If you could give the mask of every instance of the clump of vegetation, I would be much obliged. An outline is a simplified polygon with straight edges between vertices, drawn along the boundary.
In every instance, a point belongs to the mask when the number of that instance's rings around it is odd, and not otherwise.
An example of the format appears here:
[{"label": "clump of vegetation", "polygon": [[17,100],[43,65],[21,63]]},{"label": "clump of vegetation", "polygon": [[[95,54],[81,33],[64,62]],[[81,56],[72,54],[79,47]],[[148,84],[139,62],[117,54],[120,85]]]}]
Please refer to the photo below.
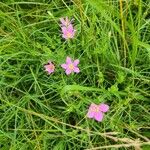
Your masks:
[{"label": "clump of vegetation", "polygon": [[[121,0],[117,1],[101,0],[51,0],[25,1],[21,0],[17,1],[13,0],[2,0],[0,3],[0,150],[30,150],[34,149],[39,150],[78,150],[87,149],[91,150],[102,149],[141,149],[146,150],[150,149],[150,136],[149,132],[150,126],[149,100],[150,96],[150,18],[150,6],[148,0],[143,1],[139,0],[127,1]],[[98,117],[95,121],[91,116],[87,116],[88,111],[94,111],[88,107],[92,104],[96,106],[103,103],[110,109],[105,115],[103,119]],[[72,27],[64,24],[62,18],[70,19]],[[67,63],[67,56],[74,61]],[[93,110],[98,113],[97,109]]]}]

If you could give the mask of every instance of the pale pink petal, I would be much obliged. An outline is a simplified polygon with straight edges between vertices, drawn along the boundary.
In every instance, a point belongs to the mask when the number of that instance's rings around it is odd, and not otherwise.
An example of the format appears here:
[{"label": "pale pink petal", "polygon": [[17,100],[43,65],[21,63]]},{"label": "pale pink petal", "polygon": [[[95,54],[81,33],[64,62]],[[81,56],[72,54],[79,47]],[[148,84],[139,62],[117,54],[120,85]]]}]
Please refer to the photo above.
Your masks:
[{"label": "pale pink petal", "polygon": [[67,69],[67,65],[66,64],[62,64],[61,67],[65,69]]},{"label": "pale pink petal", "polygon": [[65,27],[60,28],[62,29],[63,34],[67,34],[68,32],[67,28]]},{"label": "pale pink petal", "polygon": [[49,70],[48,73],[49,74],[53,73],[53,71],[51,70]]},{"label": "pale pink petal", "polygon": [[62,37],[66,39],[70,39],[74,37],[74,35],[73,34],[68,32],[64,32],[62,35]]},{"label": "pale pink petal", "polygon": [[102,121],[103,117],[103,113],[99,111],[100,112],[96,112],[94,115],[94,119],[98,121]]},{"label": "pale pink petal", "polygon": [[60,18],[60,22],[63,23],[61,24],[65,26],[66,22],[64,19],[65,18]]},{"label": "pale pink petal", "polygon": [[95,112],[89,110],[87,114],[88,119],[89,118],[93,118],[95,113]]},{"label": "pale pink petal", "polygon": [[48,68],[44,69],[48,72],[52,71]]},{"label": "pale pink petal", "polygon": [[66,58],[66,63],[69,64],[73,63],[72,62],[71,58],[69,57]]},{"label": "pale pink petal", "polygon": [[67,29],[69,33],[70,31],[70,33],[74,32],[74,29],[72,24],[70,24]]},{"label": "pale pink petal", "polygon": [[69,20],[67,16],[66,18],[66,27],[68,25],[70,21]]},{"label": "pale pink petal", "polygon": [[81,72],[80,71],[78,67],[74,67],[74,70],[73,71],[77,73]]},{"label": "pale pink petal", "polygon": [[92,103],[89,108],[91,110],[95,109],[98,105],[97,105],[93,103]]},{"label": "pale pink petal", "polygon": [[77,59],[73,62],[74,66],[77,66],[79,63],[79,59]]},{"label": "pale pink petal", "polygon": [[68,39],[68,36],[66,34],[62,34],[62,36],[64,39]]},{"label": "pale pink petal", "polygon": [[64,18],[60,18],[60,23],[61,21],[62,26],[66,26],[67,27],[70,23],[71,25],[71,22],[68,17]]},{"label": "pale pink petal", "polygon": [[44,67],[46,71],[49,71],[50,70],[49,65],[45,65]]},{"label": "pale pink petal", "polygon": [[70,69],[66,69],[66,71],[65,71],[68,76],[72,71],[71,69]]},{"label": "pale pink petal", "polygon": [[106,104],[100,104],[99,107],[100,111],[105,112],[107,112],[109,110],[109,106]]}]

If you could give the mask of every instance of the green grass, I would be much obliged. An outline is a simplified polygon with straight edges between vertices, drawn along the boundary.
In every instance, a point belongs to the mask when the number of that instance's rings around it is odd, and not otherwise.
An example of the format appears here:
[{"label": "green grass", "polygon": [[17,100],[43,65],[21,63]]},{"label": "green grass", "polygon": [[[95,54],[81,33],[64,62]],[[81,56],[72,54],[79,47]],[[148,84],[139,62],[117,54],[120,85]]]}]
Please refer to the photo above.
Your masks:
[{"label": "green grass", "polygon": [[[149,111],[150,105],[150,20],[150,4],[148,0],[134,0],[130,1],[118,0],[110,1],[112,0],[71,0],[29,0],[25,1],[21,0],[17,1],[13,0],[2,0],[0,3],[0,150],[60,150],[109,149],[114,150],[118,148],[122,150],[129,149],[137,149],[150,150],[150,115]],[[110,108],[109,112],[105,114],[104,120],[100,123],[86,117],[86,115],[89,105],[93,102],[97,104],[103,102],[109,104]],[[77,31],[75,38],[69,41],[63,40],[60,34],[59,18],[66,16],[70,18],[74,18],[74,24]],[[81,71],[79,74],[73,74],[68,77],[59,65],[65,62],[66,56],[70,56],[75,59],[79,57],[80,61],[79,67]],[[49,60],[53,60],[57,68],[54,74],[48,75],[44,70],[43,66]]]}]

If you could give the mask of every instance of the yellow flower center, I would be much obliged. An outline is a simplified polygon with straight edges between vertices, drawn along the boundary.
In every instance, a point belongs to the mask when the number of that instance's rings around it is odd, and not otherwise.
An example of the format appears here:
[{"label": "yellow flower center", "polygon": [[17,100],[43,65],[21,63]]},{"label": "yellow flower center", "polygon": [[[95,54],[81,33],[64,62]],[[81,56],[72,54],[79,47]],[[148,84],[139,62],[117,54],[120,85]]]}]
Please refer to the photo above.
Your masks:
[{"label": "yellow flower center", "polygon": [[73,70],[74,69],[74,65],[72,64],[70,64],[69,67],[69,69]]},{"label": "yellow flower center", "polygon": [[93,106],[92,109],[93,112],[99,112],[99,107]]},{"label": "yellow flower center", "polygon": [[69,31],[67,34],[68,39],[69,38],[71,37],[71,33]]}]

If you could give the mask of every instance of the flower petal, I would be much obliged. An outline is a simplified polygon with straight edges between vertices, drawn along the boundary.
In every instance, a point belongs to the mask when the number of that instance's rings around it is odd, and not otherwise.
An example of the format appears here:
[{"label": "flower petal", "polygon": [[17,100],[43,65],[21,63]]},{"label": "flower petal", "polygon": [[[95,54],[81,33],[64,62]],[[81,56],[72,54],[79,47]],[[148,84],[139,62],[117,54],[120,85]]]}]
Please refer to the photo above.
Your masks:
[{"label": "flower petal", "polygon": [[99,111],[100,112],[96,112],[94,115],[94,119],[98,121],[102,121],[103,117],[103,113]]},{"label": "flower petal", "polygon": [[68,38],[68,36],[66,34],[62,34],[62,37],[67,40]]},{"label": "flower petal", "polygon": [[96,104],[92,103],[89,108],[91,110],[96,110],[94,109],[98,106]]},{"label": "flower petal", "polygon": [[87,114],[88,119],[89,118],[93,118],[95,113],[95,112],[89,110]]},{"label": "flower petal", "polygon": [[76,66],[79,64],[79,59],[76,59],[76,61],[75,59],[73,63],[75,67]]},{"label": "flower petal", "polygon": [[66,27],[70,22],[70,21],[68,17],[66,17]]},{"label": "flower petal", "polygon": [[106,104],[100,104],[99,107],[100,111],[105,112],[107,112],[109,110],[109,106]]},{"label": "flower petal", "polygon": [[70,31],[70,33],[74,32],[74,29],[72,24],[70,24],[67,29],[69,33]]},{"label": "flower petal", "polygon": [[61,27],[63,34],[67,34],[68,32],[67,28],[65,27]]},{"label": "flower petal", "polygon": [[49,74],[53,73],[53,71],[51,70],[49,70],[48,73]]},{"label": "flower petal", "polygon": [[66,64],[62,64],[61,67],[65,69],[67,69],[67,65]]},{"label": "flower petal", "polygon": [[66,20],[65,22],[64,18],[60,18],[60,21],[64,27],[66,24]]},{"label": "flower petal", "polygon": [[74,70],[73,71],[77,73],[81,72],[80,71],[78,67],[74,67]]},{"label": "flower petal", "polygon": [[67,64],[72,64],[72,62],[71,58],[67,56],[66,61]]},{"label": "flower petal", "polygon": [[66,71],[65,71],[67,75],[71,74],[72,70],[70,69],[66,69]]}]

